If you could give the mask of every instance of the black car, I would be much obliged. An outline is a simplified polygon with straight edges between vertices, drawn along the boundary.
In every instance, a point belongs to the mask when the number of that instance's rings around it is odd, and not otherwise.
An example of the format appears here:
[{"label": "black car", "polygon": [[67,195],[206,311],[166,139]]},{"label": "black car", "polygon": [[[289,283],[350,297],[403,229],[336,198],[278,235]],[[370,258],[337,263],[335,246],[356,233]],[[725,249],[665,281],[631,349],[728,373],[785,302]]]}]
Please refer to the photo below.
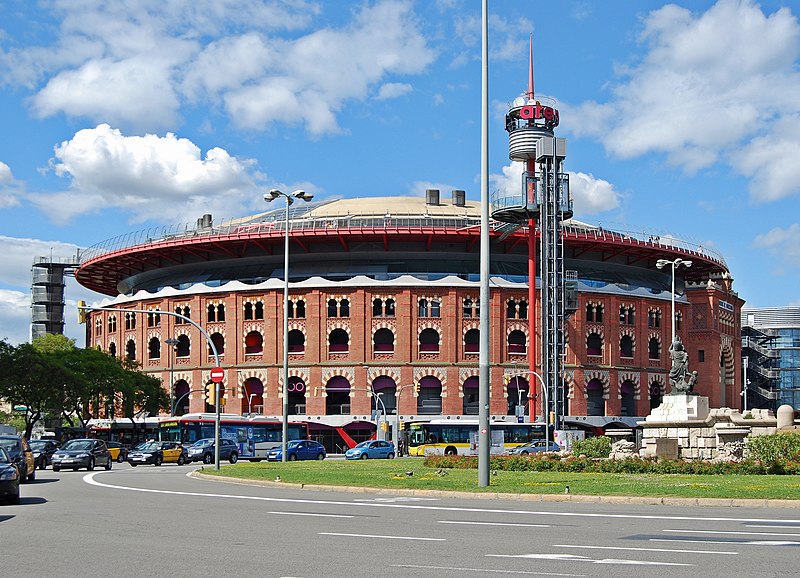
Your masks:
[{"label": "black car", "polygon": [[37,469],[46,469],[47,466],[51,464],[53,454],[59,448],[58,444],[52,440],[33,440],[29,442],[33,452],[35,465]]},{"label": "black car", "polygon": [[[201,461],[207,464],[215,462],[215,446],[213,438],[205,438],[199,440],[188,447],[188,462]],[[220,460],[227,460],[232,464],[237,462],[239,453],[237,444],[229,439],[222,438],[220,441]]]},{"label": "black car", "polygon": [[20,502],[20,495],[19,490],[20,476],[18,468],[13,462],[8,453],[2,448],[0,448],[0,497],[7,503],[18,505]]},{"label": "black car", "polygon": [[0,437],[0,448],[5,449],[8,454],[10,459],[16,466],[20,474],[20,482],[27,482],[35,480],[36,470],[32,451],[27,440],[23,437],[14,435],[4,435]]},{"label": "black car", "polygon": [[64,468],[70,468],[77,471],[80,467],[91,471],[97,466],[102,466],[107,470],[111,470],[113,462],[111,455],[104,441],[96,439],[72,439],[67,442],[52,455],[52,470],[57,472]]}]

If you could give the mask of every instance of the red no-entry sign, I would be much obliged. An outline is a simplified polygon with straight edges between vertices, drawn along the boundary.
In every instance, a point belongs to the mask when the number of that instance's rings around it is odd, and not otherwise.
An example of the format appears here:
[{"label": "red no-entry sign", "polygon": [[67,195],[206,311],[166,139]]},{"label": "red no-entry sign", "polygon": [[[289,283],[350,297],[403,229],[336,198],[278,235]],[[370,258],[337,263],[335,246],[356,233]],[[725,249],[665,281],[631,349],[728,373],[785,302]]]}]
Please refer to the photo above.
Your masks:
[{"label": "red no-entry sign", "polygon": [[224,370],[220,367],[214,367],[210,373],[210,377],[211,381],[215,383],[219,383],[223,381],[224,377]]}]

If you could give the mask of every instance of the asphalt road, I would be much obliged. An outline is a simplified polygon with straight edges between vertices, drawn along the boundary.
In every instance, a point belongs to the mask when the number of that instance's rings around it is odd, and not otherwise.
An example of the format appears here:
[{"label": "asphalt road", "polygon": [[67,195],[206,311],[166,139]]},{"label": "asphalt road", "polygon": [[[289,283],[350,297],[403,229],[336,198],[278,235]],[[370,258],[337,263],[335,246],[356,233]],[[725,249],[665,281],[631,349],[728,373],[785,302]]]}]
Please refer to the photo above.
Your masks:
[{"label": "asphalt road", "polygon": [[0,506],[0,576],[70,576],[93,575],[136,576],[391,577],[554,576],[743,577],[797,576],[800,563],[800,509],[647,506],[399,496],[388,493],[328,492],[235,484],[188,477],[197,466],[131,466],[116,463],[110,472],[37,471],[37,482],[23,485],[21,506]]}]

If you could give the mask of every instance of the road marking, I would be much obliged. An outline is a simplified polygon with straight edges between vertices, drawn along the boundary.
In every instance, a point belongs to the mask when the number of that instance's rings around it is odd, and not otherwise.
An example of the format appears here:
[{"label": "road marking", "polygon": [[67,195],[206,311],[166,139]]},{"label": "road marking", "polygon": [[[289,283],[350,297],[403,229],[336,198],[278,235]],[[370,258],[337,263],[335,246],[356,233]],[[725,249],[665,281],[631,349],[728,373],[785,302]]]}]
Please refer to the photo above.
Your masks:
[{"label": "road marking", "polygon": [[746,524],[745,527],[759,528],[780,529],[800,529],[800,526],[794,525],[778,525],[772,524],[774,525],[764,524],[760,525],[750,524]]},{"label": "road marking", "polygon": [[730,551],[710,551],[669,549],[665,548],[639,548],[629,547],[607,546],[584,545],[564,544],[555,544],[551,547],[559,547],[581,549],[593,549],[616,550],[641,551],[654,552],[682,553],[703,554],[713,554],[734,555],[738,555],[738,552]]},{"label": "road marking", "polygon": [[[540,516],[605,519],[628,519],[647,520],[663,522],[667,521],[736,522],[740,523],[751,522],[767,523],[776,521],[775,519],[749,518],[734,518],[691,516],[642,515],[632,514],[610,514],[579,512],[568,512],[469,507],[459,507],[405,503],[355,502],[351,500],[345,501],[287,498],[264,496],[247,496],[241,495],[140,488],[111,484],[98,481],[95,476],[112,476],[121,472],[108,471],[110,472],[92,472],[84,475],[83,480],[88,484],[111,489],[167,495],[177,495],[261,501],[265,502],[369,507],[374,508],[388,508],[453,512],[530,516]],[[790,519],[781,522],[800,524],[800,520]],[[221,482],[231,482],[221,478]]]},{"label": "road marking", "polygon": [[526,554],[516,555],[486,554],[489,557],[512,558],[555,561],[574,562],[582,562],[596,564],[642,565],[655,566],[693,566],[693,564],[685,563],[665,562],[643,561],[619,559],[594,559],[583,556],[553,553],[554,554]]},{"label": "road marking", "polygon": [[464,571],[485,574],[493,573],[502,574],[527,575],[572,577],[577,578],[583,578],[587,575],[579,574],[551,573],[545,572],[526,571],[518,570],[507,570],[479,568],[457,567],[414,565],[407,564],[405,565],[391,565],[391,567],[413,569],[440,570],[448,570],[462,572]]},{"label": "road marking", "polygon": [[410,497],[400,496],[395,497],[380,497],[368,499],[356,499],[352,501],[357,502],[377,502],[384,503],[407,502],[437,501],[440,499],[436,498]]},{"label": "road marking", "polygon": [[441,520],[437,523],[446,524],[475,525],[490,526],[501,526],[524,527],[530,527],[547,528],[551,527],[550,525],[540,524],[509,523],[497,522],[485,522],[463,521],[455,521]]},{"label": "road marking", "polygon": [[682,543],[705,544],[732,545],[748,545],[771,546],[796,546],[800,545],[800,542],[790,541],[778,541],[756,540],[742,540],[734,539],[726,541],[703,540],[695,539],[660,539],[652,538],[648,540],[654,542],[667,542]]},{"label": "road marking", "polygon": [[768,536],[796,537],[800,538],[800,533],[782,533],[760,532],[727,531],[705,530],[664,529],[663,532],[672,533],[681,533],[704,534],[733,535],[745,535]]},{"label": "road marking", "polygon": [[402,540],[421,541],[447,541],[443,538],[415,537],[407,536],[376,535],[372,535],[348,533],[320,532],[317,534],[319,535],[340,536],[347,537],[372,538]]},{"label": "road marking", "polygon": [[302,516],[317,517],[340,518],[353,518],[356,516],[350,515],[322,514],[316,513],[291,512],[270,511],[266,514],[285,515]]}]

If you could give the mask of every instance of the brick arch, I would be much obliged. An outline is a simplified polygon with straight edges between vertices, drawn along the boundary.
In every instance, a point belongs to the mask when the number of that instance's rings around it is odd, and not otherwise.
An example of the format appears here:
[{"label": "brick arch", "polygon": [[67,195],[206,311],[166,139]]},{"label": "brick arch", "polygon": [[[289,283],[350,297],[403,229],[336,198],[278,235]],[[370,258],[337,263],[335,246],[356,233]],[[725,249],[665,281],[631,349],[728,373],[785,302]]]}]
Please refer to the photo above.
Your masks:
[{"label": "brick arch", "polygon": [[[288,369],[288,375],[290,378],[295,377],[300,378],[308,386],[310,380],[308,367],[292,367],[291,365]],[[283,377],[283,373],[282,369],[279,373],[278,378],[279,391],[278,396],[282,397],[283,386],[284,382]],[[262,379],[262,383],[266,383],[266,379]],[[324,381],[327,382],[329,378],[325,378]],[[350,380],[350,381],[352,385],[352,380]]]},{"label": "brick arch", "polygon": [[195,328],[192,327],[194,326],[183,326],[179,327],[175,327],[174,329],[176,336],[179,335],[183,335],[188,336],[191,342],[191,339],[190,330]]},{"label": "brick arch", "polygon": [[661,334],[660,332],[655,330],[652,330],[648,332],[648,343],[650,339],[655,338],[658,340],[660,346],[663,346]]},{"label": "brick arch", "polygon": [[479,377],[480,373],[480,369],[477,367],[468,367],[464,368],[459,368],[459,387],[462,388],[464,383],[468,378],[473,377]]},{"label": "brick arch", "polygon": [[148,329],[146,337],[146,341],[149,343],[152,338],[154,337],[160,340],[161,340],[161,333],[160,329]]},{"label": "brick arch", "polygon": [[508,337],[512,331],[518,330],[524,333],[527,339],[529,336],[529,332],[528,325],[519,321],[515,321],[506,325],[506,336]]},{"label": "brick arch", "polygon": [[[243,386],[246,380],[252,378],[257,378],[266,386],[267,380],[267,374],[264,369],[256,368],[247,368],[243,369],[237,370],[237,381],[238,385]],[[266,387],[265,388],[265,394],[266,392]]]},{"label": "brick arch", "polygon": [[585,327],[585,332],[584,339],[588,338],[590,334],[598,334],[605,344],[606,339],[604,333],[604,326],[597,324]]},{"label": "brick arch", "polygon": [[372,328],[372,333],[374,337],[374,333],[380,329],[386,329],[390,330],[395,338],[397,338],[396,329],[394,325],[391,321],[382,319],[381,321],[374,324]]},{"label": "brick arch", "polygon": [[666,395],[666,379],[664,374],[652,374],[652,373],[647,376],[648,399],[650,391],[649,393],[650,388],[653,384],[657,384],[659,387],[659,395]]},{"label": "brick arch", "polygon": [[217,333],[221,335],[224,338],[226,338],[226,331],[224,326],[220,327],[221,328],[210,330],[209,335],[217,334]]},{"label": "brick arch", "polygon": [[569,370],[564,373],[563,378],[566,384],[566,397],[569,399],[575,399],[575,382],[574,371]]},{"label": "brick arch", "polygon": [[305,324],[301,321],[294,321],[290,320],[288,324],[288,331],[296,330],[300,331],[307,339]]},{"label": "brick arch", "polygon": [[[183,380],[190,386],[190,391],[192,388],[192,373],[187,371],[179,371],[174,371],[174,376],[175,382]],[[204,383],[207,382],[210,376],[207,374]],[[201,393],[200,391],[196,393]]]},{"label": "brick arch", "polygon": [[478,320],[475,320],[471,321],[465,321],[463,324],[463,334],[465,335],[468,330],[475,329],[480,329],[480,321]]},{"label": "brick arch", "polygon": [[428,328],[437,330],[441,335],[441,323],[438,318],[424,318],[419,320],[418,325],[418,335],[423,330]]},{"label": "brick arch", "polygon": [[603,399],[609,400],[610,395],[609,376],[607,371],[601,370],[589,370],[584,372],[584,390],[583,394],[586,399],[588,399],[588,391],[586,387],[591,380],[596,379],[603,385]]},{"label": "brick arch", "polygon": [[724,386],[733,385],[735,381],[735,370],[733,358],[733,351],[731,345],[723,345],[720,351],[720,365],[724,368],[724,372],[722,375],[724,382]]},{"label": "brick arch", "polygon": [[640,374],[636,372],[631,372],[627,371],[618,373],[618,399],[622,399],[621,390],[621,385],[626,381],[630,381],[633,386],[633,396],[635,400],[640,400],[641,395],[640,380]]},{"label": "brick arch", "polygon": [[331,322],[328,326],[328,335],[335,329],[343,329],[347,334],[349,339],[353,338],[352,337],[351,332],[349,324],[345,318],[336,318],[336,320]]},{"label": "brick arch", "polygon": [[[442,390],[441,397],[445,399],[447,390],[446,369],[437,367],[429,367],[427,368],[420,368],[414,371],[414,382],[417,383],[421,379],[428,376],[436,377],[442,386]],[[415,392],[415,397],[417,397],[416,390]]]},{"label": "brick arch", "polygon": [[340,376],[346,378],[352,387],[355,382],[354,372],[352,368],[340,367],[328,368],[323,374],[321,380],[323,391],[327,383],[331,378]]},{"label": "brick arch", "polygon": [[382,377],[387,377],[392,379],[399,388],[402,380],[400,372],[397,368],[389,367],[376,367],[367,369],[367,378],[370,383],[376,379]]}]

